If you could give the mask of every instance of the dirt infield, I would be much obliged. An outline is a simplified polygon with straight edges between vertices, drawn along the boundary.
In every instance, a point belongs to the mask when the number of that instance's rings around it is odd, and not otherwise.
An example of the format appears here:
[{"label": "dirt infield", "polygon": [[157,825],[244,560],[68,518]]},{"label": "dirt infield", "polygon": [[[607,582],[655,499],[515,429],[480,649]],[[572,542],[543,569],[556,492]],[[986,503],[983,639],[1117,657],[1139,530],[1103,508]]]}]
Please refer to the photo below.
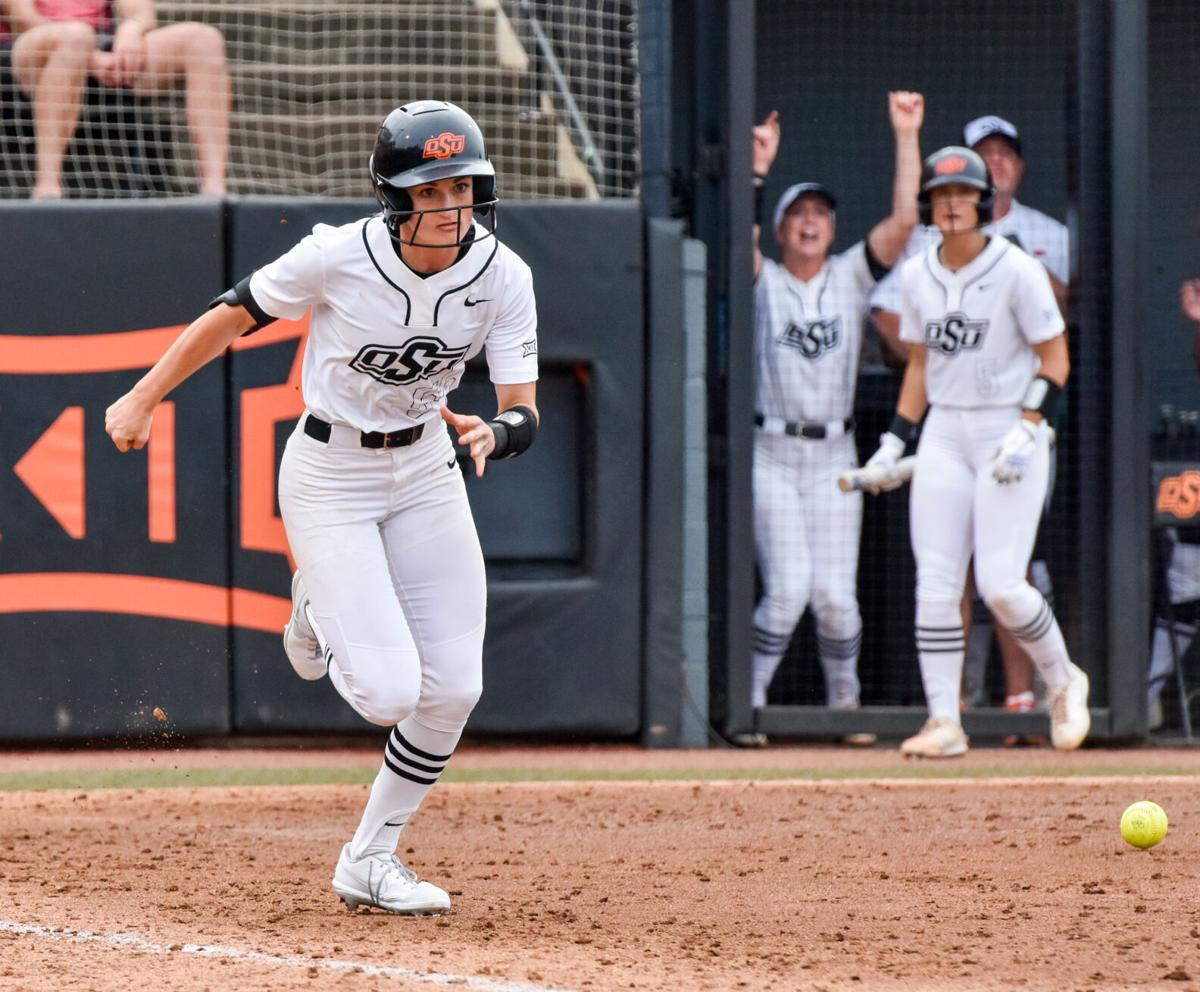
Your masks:
[{"label": "dirt infield", "polygon": [[[457,769],[562,769],[569,772],[763,770],[765,777],[747,780],[442,783],[405,833],[401,853],[414,868],[451,891],[456,910],[441,918],[407,919],[343,908],[328,887],[336,852],[355,826],[366,786],[53,790],[0,792],[0,989],[478,989],[493,992],[619,989],[1200,990],[1200,776],[1177,774],[1199,765],[1194,751],[1084,752],[1064,758],[1047,751],[975,751],[953,766],[963,779],[913,780],[893,751],[780,748],[762,752],[648,752],[622,748],[466,749],[454,759]],[[226,763],[376,766],[378,751],[115,752],[0,755],[0,772],[169,762],[183,769]],[[1116,828],[1123,807],[1139,798],[1155,798],[1171,815],[1171,833],[1159,847],[1144,853],[1125,846]],[[765,773],[816,768],[880,776],[839,781],[769,780]]]}]

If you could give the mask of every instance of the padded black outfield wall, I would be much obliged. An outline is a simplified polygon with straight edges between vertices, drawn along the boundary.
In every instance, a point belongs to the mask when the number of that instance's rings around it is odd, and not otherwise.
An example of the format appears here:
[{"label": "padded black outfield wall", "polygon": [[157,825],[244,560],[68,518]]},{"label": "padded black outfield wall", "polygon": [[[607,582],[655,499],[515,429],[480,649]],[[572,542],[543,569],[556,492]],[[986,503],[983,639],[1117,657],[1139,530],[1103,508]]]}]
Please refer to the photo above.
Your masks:
[{"label": "padded black outfield wall", "polygon": [[[13,740],[135,735],[368,729],[325,683],[301,683],[286,664],[277,633],[288,613],[289,562],[275,497],[275,476],[282,447],[302,408],[296,364],[304,326],[280,323],[246,339],[179,389],[167,414],[146,452],[120,456],[103,433],[104,408],[136,381],[176,332],[232,281],[282,253],[318,223],[345,223],[372,211],[364,202],[245,200],[224,204],[16,204],[3,206],[4,325],[0,326],[0,407],[12,422],[0,449],[0,634],[7,644],[0,738]],[[542,430],[536,446],[518,461],[497,464],[468,486],[488,564],[490,601],[484,696],[469,726],[472,733],[629,736],[640,727],[643,330],[641,218],[637,204],[509,204],[502,210],[502,237],[533,267],[539,310]],[[460,409],[491,416],[496,406],[485,366],[479,364],[452,398]],[[94,250],[85,257],[66,248],[83,244]]]},{"label": "padded black outfield wall", "polygon": [[[0,212],[0,266],[3,287],[0,332],[0,407],[6,424],[0,443],[0,636],[3,645],[0,735],[7,740],[153,734],[167,726],[181,733],[222,733],[231,729],[224,369],[220,361],[200,372],[172,396],[147,451],[121,456],[104,433],[105,408],[134,384],[191,314],[200,312],[222,278],[222,211],[217,204],[146,204],[135,207],[101,204],[5,204]],[[167,723],[154,719],[155,706],[167,713]]]}]

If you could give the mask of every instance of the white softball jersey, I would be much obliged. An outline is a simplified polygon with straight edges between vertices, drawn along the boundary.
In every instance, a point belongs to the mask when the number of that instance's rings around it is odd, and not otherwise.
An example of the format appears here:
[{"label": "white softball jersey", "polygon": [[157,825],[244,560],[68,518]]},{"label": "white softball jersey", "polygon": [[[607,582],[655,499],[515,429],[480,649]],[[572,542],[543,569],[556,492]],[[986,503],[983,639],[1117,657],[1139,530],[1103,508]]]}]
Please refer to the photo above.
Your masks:
[{"label": "white softball jersey", "polygon": [[1040,363],[1031,346],[1051,339],[1064,332],[1064,324],[1045,269],[1034,258],[1001,237],[992,237],[983,251],[966,266],[953,273],[940,264],[937,245],[904,263],[900,275],[901,340],[927,346],[926,389],[929,404],[959,407],[1018,407]]},{"label": "white softball jersey", "polygon": [[537,380],[537,324],[531,270],[517,255],[475,223],[475,239],[454,266],[426,277],[417,276],[397,255],[381,218],[375,216],[337,227],[321,224],[286,254],[255,272],[249,281],[252,298],[268,315],[295,320],[313,310],[301,379],[307,408],[320,419],[366,431],[392,431],[436,419],[448,393],[459,384],[467,361],[485,348],[490,378],[495,384],[518,384]]},{"label": "white softball jersey", "polygon": [[862,324],[869,292],[875,282],[868,265],[864,242],[859,242],[845,252],[830,257],[815,277],[807,282],[798,279],[780,264],[764,257],[754,296],[756,371],[756,411],[764,416],[791,421],[826,422],[845,419],[852,415],[862,339]]},{"label": "white softball jersey", "polygon": [[1069,241],[1067,227],[1048,215],[1014,200],[1008,213],[984,228],[984,233],[997,235],[1007,238],[1015,238],[1025,252],[1040,262],[1061,282],[1065,284],[1070,282]]},{"label": "white softball jersey", "polygon": [[[1015,240],[1021,248],[1044,265],[1061,283],[1068,284],[1070,273],[1068,228],[1048,215],[1014,200],[1008,213],[1002,218],[984,227],[983,233]],[[871,307],[895,312],[899,311],[899,264],[877,286],[871,298]],[[935,227],[917,226],[906,244],[902,257],[906,260],[923,252],[930,246],[941,242],[941,232]]]}]

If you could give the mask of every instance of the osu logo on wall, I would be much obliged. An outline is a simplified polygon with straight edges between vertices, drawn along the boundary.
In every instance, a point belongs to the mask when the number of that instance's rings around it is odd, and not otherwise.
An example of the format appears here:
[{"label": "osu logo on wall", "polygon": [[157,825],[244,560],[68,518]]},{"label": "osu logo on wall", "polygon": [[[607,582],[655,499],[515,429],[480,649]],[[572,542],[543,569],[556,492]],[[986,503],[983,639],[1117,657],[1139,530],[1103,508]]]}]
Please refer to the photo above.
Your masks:
[{"label": "osu logo on wall", "polygon": [[398,347],[387,345],[370,344],[363,347],[350,362],[352,368],[388,385],[401,386],[436,376],[446,371],[464,358],[469,350],[468,346],[452,348],[436,337],[423,336],[413,338]]},{"label": "osu logo on wall", "polygon": [[925,339],[927,347],[947,356],[953,356],[965,350],[974,350],[981,347],[988,327],[988,320],[972,320],[959,311],[947,315],[940,320],[928,321],[925,327]]},{"label": "osu logo on wall", "polygon": [[438,135],[427,140],[424,146],[423,158],[445,159],[462,152],[465,147],[465,135],[457,134],[450,132],[443,132]]},{"label": "osu logo on wall", "polygon": [[1200,513],[1200,471],[1195,469],[1164,477],[1159,484],[1156,496],[1156,509],[1161,513],[1166,514],[1181,520],[1189,520]]}]

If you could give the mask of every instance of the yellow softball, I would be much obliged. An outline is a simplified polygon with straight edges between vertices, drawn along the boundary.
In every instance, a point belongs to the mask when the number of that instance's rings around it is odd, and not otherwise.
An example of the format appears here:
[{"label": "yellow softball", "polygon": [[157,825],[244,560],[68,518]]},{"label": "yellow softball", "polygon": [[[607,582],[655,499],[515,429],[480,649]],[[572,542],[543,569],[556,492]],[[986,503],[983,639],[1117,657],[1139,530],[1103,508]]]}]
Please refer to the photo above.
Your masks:
[{"label": "yellow softball", "polygon": [[1151,801],[1140,801],[1132,804],[1122,814],[1120,828],[1122,836],[1130,845],[1142,849],[1150,848],[1162,841],[1168,830],[1168,819],[1163,809],[1157,804]]}]

